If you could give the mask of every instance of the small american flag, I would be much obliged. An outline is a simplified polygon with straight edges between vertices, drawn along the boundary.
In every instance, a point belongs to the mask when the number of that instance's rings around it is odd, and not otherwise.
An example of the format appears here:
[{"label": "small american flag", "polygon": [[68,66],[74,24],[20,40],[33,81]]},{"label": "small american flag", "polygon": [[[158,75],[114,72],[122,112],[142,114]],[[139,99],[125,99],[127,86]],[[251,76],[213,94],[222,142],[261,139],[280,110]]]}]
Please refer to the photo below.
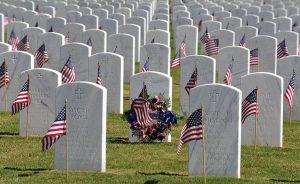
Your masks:
[{"label": "small american flag", "polygon": [[197,68],[196,67],[192,74],[190,78],[185,87],[186,92],[189,94],[190,90],[195,87],[196,87],[197,79],[197,74],[198,76],[197,72]]},{"label": "small american flag", "polygon": [[171,68],[175,67],[180,65],[180,59],[181,61],[180,55],[180,51],[178,51],[175,55],[175,56],[171,64]]},{"label": "small american flag", "polygon": [[49,32],[53,32],[53,28],[52,25],[48,31]]},{"label": "small american flag", "polygon": [[66,107],[65,105],[56,118],[54,122],[48,130],[45,136],[43,137],[42,142],[42,151],[46,151],[47,150],[62,136],[67,134],[67,132],[66,125],[67,127],[66,120]]},{"label": "small american flag", "polygon": [[245,33],[240,41],[239,46],[244,47],[246,47],[245,38]]},{"label": "small american flag", "polygon": [[113,53],[116,53],[117,51],[117,47],[119,46],[116,45]]},{"label": "small american flag", "polygon": [[190,141],[195,140],[199,140],[203,139],[203,133],[202,114],[202,109],[198,109],[192,113],[188,118],[186,123],[183,127],[181,131],[181,133],[179,143],[177,147],[177,153],[179,156],[182,145]]},{"label": "small american flag", "polygon": [[242,105],[242,123],[244,123],[244,122],[248,116],[252,115],[253,114],[257,114],[259,111],[257,102],[256,98],[257,100],[257,89],[255,89],[243,100]]},{"label": "small american flag", "polygon": [[10,36],[8,40],[8,45],[9,43],[12,47],[12,50],[15,51],[17,50],[17,47],[19,43],[19,39],[16,35],[14,29],[12,29]]},{"label": "small american flag", "polygon": [[227,24],[225,28],[225,29],[229,29],[229,22],[227,22]]},{"label": "small american flag", "polygon": [[292,78],[291,78],[288,86],[284,95],[285,99],[286,99],[288,104],[291,109],[293,105],[294,92],[295,90],[295,71],[293,68],[293,73]]},{"label": "small american flag", "polygon": [[99,64],[98,65],[98,71],[97,75],[96,84],[102,85],[101,72],[101,68]]},{"label": "small american flag", "polygon": [[250,65],[258,65],[259,61],[258,52],[258,48],[251,50],[250,53]]},{"label": "small american flag", "polygon": [[219,39],[209,39],[209,41],[205,43],[205,49],[208,56],[215,55],[213,54],[218,54],[219,52],[219,46],[218,48],[219,44]]},{"label": "small american flag", "polygon": [[226,85],[231,85],[232,83],[232,64],[230,64],[228,68],[224,77],[224,80],[223,80]]},{"label": "small american flag", "polygon": [[149,97],[147,89],[147,85],[145,84],[143,84],[143,87],[139,95],[139,97],[143,98],[144,99],[148,99]]},{"label": "small american flag", "polygon": [[285,40],[282,41],[282,42],[277,45],[277,58],[279,59],[281,58],[289,55],[288,53],[288,49],[285,43]]},{"label": "small american flag", "polygon": [[211,37],[209,32],[208,34],[208,30],[207,27],[205,33],[201,36],[200,41],[204,44],[210,40],[211,40]]},{"label": "small american flag", "polygon": [[155,43],[155,37],[153,37],[153,40],[152,38],[151,43]]},{"label": "small american flag", "polygon": [[29,42],[27,38],[27,35],[25,35],[21,40],[18,45],[17,48],[19,51],[28,51],[30,49]]},{"label": "small american flag", "polygon": [[25,83],[21,89],[21,90],[14,102],[13,101],[12,108],[12,115],[13,115],[20,111],[31,104],[31,100],[29,90],[29,78]]},{"label": "small american flag", "polygon": [[296,22],[292,25],[292,29],[293,31],[296,26],[297,28],[297,22]]},{"label": "small american flag", "polygon": [[146,72],[149,71],[149,57],[148,57],[142,68],[142,72]]},{"label": "small american flag", "polygon": [[37,63],[37,64],[40,68],[42,67],[44,63],[48,62],[49,56],[48,58],[48,54],[45,48],[45,44],[42,44],[35,54],[35,59]]},{"label": "small american flag", "polygon": [[180,52],[180,56],[186,56],[186,46],[187,46],[185,42],[185,41],[185,40],[181,42],[183,43],[181,43],[179,48]]},{"label": "small american flag", "polygon": [[202,20],[200,20],[198,24],[198,31],[201,31],[202,27]]},{"label": "small american flag", "polygon": [[71,43],[70,37],[70,33],[68,32],[65,38],[65,44]]},{"label": "small american flag", "polygon": [[9,77],[7,66],[5,61],[3,61],[2,65],[0,67],[0,88],[4,86],[9,83],[10,80]]},{"label": "small american flag", "polygon": [[92,47],[92,41],[90,36],[89,39],[87,41],[86,45],[87,45]]},{"label": "small american flag", "polygon": [[67,61],[61,71],[62,75],[62,81],[65,83],[71,83],[75,81],[75,69],[72,65],[71,61],[71,57],[70,55]]},{"label": "small american flag", "polygon": [[35,25],[35,27],[39,27],[38,20]]},{"label": "small american flag", "polygon": [[144,127],[148,125],[152,120],[151,116],[150,115],[150,101],[148,101],[143,98],[139,97],[132,102],[131,107],[133,110],[138,124],[142,127]]}]

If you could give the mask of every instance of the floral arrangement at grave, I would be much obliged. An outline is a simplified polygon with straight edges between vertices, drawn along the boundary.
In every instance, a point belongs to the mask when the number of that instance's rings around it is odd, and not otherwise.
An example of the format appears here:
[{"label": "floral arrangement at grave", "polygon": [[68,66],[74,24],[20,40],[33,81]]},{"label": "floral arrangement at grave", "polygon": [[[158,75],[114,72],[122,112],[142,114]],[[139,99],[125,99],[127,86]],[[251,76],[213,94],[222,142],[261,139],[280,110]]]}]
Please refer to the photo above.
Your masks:
[{"label": "floral arrangement at grave", "polygon": [[140,141],[144,142],[148,142],[157,140],[161,141],[165,139],[169,134],[171,132],[172,126],[177,124],[177,120],[176,115],[174,112],[167,110],[170,106],[170,99],[165,97],[161,94],[153,96],[149,96],[148,94],[144,95],[141,93],[138,98],[133,99],[130,109],[124,113],[124,117],[127,121],[129,123],[132,134],[132,136],[136,136]]}]

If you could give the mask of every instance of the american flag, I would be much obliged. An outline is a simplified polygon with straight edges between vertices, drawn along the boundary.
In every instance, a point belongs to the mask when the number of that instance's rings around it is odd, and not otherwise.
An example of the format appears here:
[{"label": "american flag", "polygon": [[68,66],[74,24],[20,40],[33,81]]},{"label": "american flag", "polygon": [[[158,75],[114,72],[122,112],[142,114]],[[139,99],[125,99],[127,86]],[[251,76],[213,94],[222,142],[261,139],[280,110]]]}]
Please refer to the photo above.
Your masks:
[{"label": "american flag", "polygon": [[218,48],[219,44],[219,39],[208,39],[210,40],[206,43],[205,44],[205,49],[208,56],[215,55],[213,54],[218,54],[219,52],[219,46]]},{"label": "american flag", "polygon": [[20,111],[26,107],[30,105],[31,101],[29,90],[29,78],[25,83],[21,89],[21,90],[14,102],[13,101],[12,108],[12,115],[13,115]]},{"label": "american flag", "polygon": [[204,44],[210,40],[211,40],[211,37],[209,32],[208,34],[208,30],[207,27],[205,33],[201,36],[200,41]]},{"label": "american flag", "polygon": [[232,84],[232,64],[230,64],[228,68],[224,77],[224,80],[223,80],[225,84],[230,85]]},{"label": "american flag", "polygon": [[12,47],[12,50],[15,51],[17,50],[17,47],[19,43],[19,39],[16,35],[14,29],[12,29],[10,36],[8,40],[8,45],[9,43]]},{"label": "american flag", "polygon": [[293,68],[293,73],[292,78],[291,78],[288,86],[284,95],[285,99],[286,99],[288,104],[291,109],[293,105],[294,92],[295,88],[295,71]]},{"label": "american flag", "polygon": [[148,96],[147,85],[145,84],[143,84],[143,87],[139,95],[139,97],[143,98],[144,99],[148,99],[149,95]]},{"label": "american flag", "polygon": [[48,58],[48,54],[45,48],[45,44],[42,44],[35,54],[35,59],[37,63],[37,64],[40,68],[42,67],[44,63],[48,62],[49,56]]},{"label": "american flag", "polygon": [[246,47],[245,38],[245,33],[240,41],[239,46],[244,47]]},{"label": "american flag", "polygon": [[182,41],[179,48],[180,52],[180,56],[183,57],[181,56],[186,56],[186,46],[187,46],[185,42],[185,38],[184,41]]},{"label": "american flag", "polygon": [[243,100],[242,105],[242,123],[244,123],[244,122],[248,116],[252,115],[253,114],[257,114],[259,111],[257,101],[257,89],[255,89]]},{"label": "american flag", "polygon": [[297,22],[296,22],[292,25],[292,29],[293,31],[296,26],[297,28]]},{"label": "american flag", "polygon": [[250,65],[258,65],[259,61],[258,52],[258,48],[251,50],[250,53]]},{"label": "american flag", "polygon": [[190,141],[195,140],[199,140],[203,139],[203,133],[202,114],[202,109],[198,109],[192,113],[188,118],[186,123],[183,127],[181,131],[181,133],[179,143],[177,147],[177,154],[179,155],[182,145]]},{"label": "american flag", "polygon": [[35,25],[35,27],[39,27],[38,20]]},{"label": "american flag", "polygon": [[152,120],[151,116],[150,115],[150,101],[148,101],[141,97],[137,98],[132,102],[131,107],[133,109],[136,119],[137,123],[142,127],[144,127],[148,125]]},{"label": "american flag", "polygon": [[87,41],[86,45],[87,45],[92,47],[92,41],[90,36],[89,39]]},{"label": "american flag", "polygon": [[195,87],[196,87],[197,79],[197,74],[198,76],[197,72],[197,68],[196,67],[192,74],[190,78],[185,87],[186,92],[189,94],[190,90]]},{"label": "american flag", "polygon": [[28,51],[30,49],[29,42],[27,38],[27,35],[25,35],[21,40],[18,45],[17,48],[19,51]]},{"label": "american flag", "polygon": [[2,64],[0,67],[0,88],[4,86],[9,83],[10,80],[9,77],[7,66],[4,60]]},{"label": "american flag", "polygon": [[53,32],[53,28],[52,25],[48,31],[49,32]]},{"label": "american flag", "polygon": [[67,127],[66,120],[66,107],[65,105],[56,118],[54,122],[48,130],[42,140],[42,151],[46,151],[47,150],[62,136],[67,134],[67,132],[66,125]]},{"label": "american flag", "polygon": [[101,68],[99,64],[98,65],[98,71],[97,75],[96,84],[102,85],[101,72]]},{"label": "american flag", "polygon": [[65,83],[71,83],[75,81],[75,69],[72,64],[71,61],[71,57],[70,55],[67,61],[61,71],[62,77],[62,81]]},{"label": "american flag", "polygon": [[151,43],[155,43],[155,37],[153,37],[153,40],[152,38]]},{"label": "american flag", "polygon": [[65,44],[71,43],[70,37],[70,33],[68,32],[65,38]]},{"label": "american flag", "polygon": [[227,22],[227,24],[225,28],[225,29],[229,29],[229,22]]},{"label": "american flag", "polygon": [[277,58],[279,59],[281,58],[289,55],[288,53],[288,49],[285,43],[285,40],[282,41],[282,42],[277,45]]},{"label": "american flag", "polygon": [[201,31],[202,27],[202,20],[200,20],[198,24],[198,31]]},{"label": "american flag", "polygon": [[146,72],[149,71],[149,57],[148,57],[142,68],[142,72]]},{"label": "american flag", "polygon": [[175,67],[180,65],[180,60],[181,60],[180,56],[180,52],[178,49],[177,53],[176,53],[174,58],[171,64],[171,68]]}]

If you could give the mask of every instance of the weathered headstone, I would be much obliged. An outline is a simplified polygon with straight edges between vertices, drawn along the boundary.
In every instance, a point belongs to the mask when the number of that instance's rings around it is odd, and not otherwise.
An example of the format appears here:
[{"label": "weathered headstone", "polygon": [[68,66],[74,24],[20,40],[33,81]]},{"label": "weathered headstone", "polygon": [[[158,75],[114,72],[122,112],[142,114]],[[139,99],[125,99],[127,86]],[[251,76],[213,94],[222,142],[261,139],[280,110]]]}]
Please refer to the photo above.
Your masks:
[{"label": "weathered headstone", "polygon": [[198,50],[198,28],[194,26],[184,25],[182,26],[180,26],[176,27],[175,32],[175,52],[177,52],[182,46],[182,44],[185,44],[185,54],[186,56],[191,55],[196,55]]},{"label": "weathered headstone", "polygon": [[79,22],[83,24],[84,25],[85,25],[86,30],[91,29],[97,29],[99,27],[98,24],[98,17],[94,15],[82,15],[79,20]]},{"label": "weathered headstone", "polygon": [[151,30],[147,32],[146,37],[146,44],[155,43],[159,43],[164,44],[168,46],[170,46],[170,33],[166,31],[162,30]]},{"label": "weathered headstone", "polygon": [[113,19],[103,19],[99,20],[99,29],[105,31],[106,31],[107,35],[107,37],[113,34],[117,34],[118,32],[118,21]]},{"label": "weathered headstone", "polygon": [[62,33],[65,37],[65,44],[75,42],[80,42],[81,40],[82,32],[85,31],[85,26],[83,24],[77,23],[69,23],[65,25],[63,31],[62,29]]}]

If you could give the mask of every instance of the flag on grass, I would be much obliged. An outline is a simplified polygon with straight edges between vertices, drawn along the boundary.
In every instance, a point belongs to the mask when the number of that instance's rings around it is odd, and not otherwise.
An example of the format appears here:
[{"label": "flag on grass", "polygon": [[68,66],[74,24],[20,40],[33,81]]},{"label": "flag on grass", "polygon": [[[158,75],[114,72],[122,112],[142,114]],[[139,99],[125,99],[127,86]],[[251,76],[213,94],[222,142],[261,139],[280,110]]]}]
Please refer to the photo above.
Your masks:
[{"label": "flag on grass", "polygon": [[250,65],[258,65],[259,61],[258,52],[258,48],[251,50],[250,53]]},{"label": "flag on grass", "polygon": [[42,44],[38,50],[37,51],[35,55],[35,59],[37,63],[37,64],[40,68],[42,67],[44,63],[48,62],[49,56],[48,58],[48,54],[45,48],[45,44]]},{"label": "flag on grass", "polygon": [[7,66],[5,61],[4,60],[0,67],[0,88],[4,86],[9,83],[10,80],[9,77]]},{"label": "flag on grass", "polygon": [[71,58],[71,57],[70,55],[67,61],[61,71],[62,77],[62,81],[65,83],[71,83],[75,81],[75,69],[72,64],[71,61],[72,63]]},{"label": "flag on grass", "polygon": [[203,139],[203,132],[202,113],[202,109],[198,109],[192,113],[188,118],[186,123],[183,127],[181,131],[181,133],[179,143],[177,147],[177,153],[179,156],[182,145],[190,141],[195,140],[199,140]]},{"label": "flag on grass", "polygon": [[190,78],[185,87],[186,92],[189,94],[190,90],[195,87],[196,87],[197,79],[197,74],[198,76],[197,72],[197,68],[196,67]]},{"label": "flag on grass", "polygon": [[12,47],[12,51],[16,51],[17,49],[17,47],[19,43],[19,39],[16,35],[14,29],[12,29],[10,36],[8,40],[8,45],[9,43]]},{"label": "flag on grass", "polygon": [[288,104],[291,109],[293,105],[294,94],[295,88],[295,71],[293,68],[293,73],[288,86],[285,92],[284,96],[287,101]]},{"label": "flag on grass", "polygon": [[12,115],[13,115],[25,108],[31,104],[31,100],[29,90],[29,78],[22,87],[21,90],[15,100],[12,105]]},{"label": "flag on grass", "polygon": [[67,133],[66,126],[66,107],[65,105],[56,118],[54,122],[48,130],[42,140],[42,151],[46,151],[47,150],[61,137]]},{"label": "flag on grass", "polygon": [[134,114],[136,118],[137,123],[142,127],[144,127],[148,125],[152,120],[151,116],[150,115],[150,101],[148,101],[142,97],[138,97],[140,98],[136,98],[132,103],[131,106],[132,110],[133,108]]},{"label": "flag on grass", "polygon": [[225,84],[230,85],[232,85],[232,64],[230,64],[225,74],[224,79],[225,80],[223,80]]},{"label": "flag on grass", "polygon": [[142,68],[142,72],[146,72],[149,71],[149,57],[148,57]]},{"label": "flag on grass", "polygon": [[242,105],[242,123],[244,123],[244,122],[248,116],[252,115],[253,114],[257,114],[259,111],[257,101],[257,89],[255,89],[243,100]]},{"label": "flag on grass", "polygon": [[28,38],[27,40],[27,35],[25,35],[21,40],[18,45],[17,48],[19,51],[28,51],[30,48]]},{"label": "flag on grass", "polygon": [[288,53],[288,49],[285,43],[285,40],[282,41],[282,42],[277,45],[277,58],[279,59],[281,58],[289,55]]}]

